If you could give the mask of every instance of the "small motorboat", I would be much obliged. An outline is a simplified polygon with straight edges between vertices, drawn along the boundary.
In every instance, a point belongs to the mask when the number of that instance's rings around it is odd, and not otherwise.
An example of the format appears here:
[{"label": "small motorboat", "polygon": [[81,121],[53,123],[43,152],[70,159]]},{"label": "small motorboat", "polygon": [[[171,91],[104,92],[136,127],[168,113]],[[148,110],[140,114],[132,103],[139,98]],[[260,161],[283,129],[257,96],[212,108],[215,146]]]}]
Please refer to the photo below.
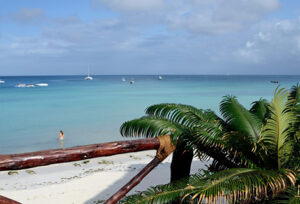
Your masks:
[{"label": "small motorboat", "polygon": [[134,84],[135,82],[136,81],[132,80],[131,79],[130,84]]},{"label": "small motorboat", "polygon": [[272,83],[279,83],[279,81],[269,81]]},{"label": "small motorboat", "polygon": [[32,84],[31,84],[26,85],[27,88],[32,88],[36,86]]},{"label": "small motorboat", "polygon": [[48,85],[47,83],[37,83],[36,86],[45,87],[49,86]]},{"label": "small motorboat", "polygon": [[120,80],[123,82],[127,81],[126,80],[124,77]]},{"label": "small motorboat", "polygon": [[163,79],[162,76],[158,76],[158,80],[162,80]]},{"label": "small motorboat", "polygon": [[27,87],[26,86],[26,84],[17,84],[16,87],[21,88]]},{"label": "small motorboat", "polygon": [[0,79],[0,84],[6,83],[5,82],[5,81]]}]

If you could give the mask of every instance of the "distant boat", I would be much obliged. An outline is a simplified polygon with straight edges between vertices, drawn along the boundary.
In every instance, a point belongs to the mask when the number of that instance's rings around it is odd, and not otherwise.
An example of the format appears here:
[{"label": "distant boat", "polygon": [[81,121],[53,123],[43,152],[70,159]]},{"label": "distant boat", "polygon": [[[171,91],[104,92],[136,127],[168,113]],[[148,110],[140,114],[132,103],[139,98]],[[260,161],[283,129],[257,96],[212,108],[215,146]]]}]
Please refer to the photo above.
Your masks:
[{"label": "distant boat", "polygon": [[272,83],[279,83],[279,81],[269,81]]},{"label": "distant boat", "polygon": [[92,78],[89,74],[90,74],[90,68],[88,68],[88,76],[84,78],[86,79],[84,80],[93,80],[93,76]]},{"label": "distant boat", "polygon": [[16,87],[21,88],[27,87],[26,86],[26,84],[17,84]]},{"label": "distant boat", "polygon": [[131,79],[130,84],[134,84],[135,82],[136,81],[132,80]]},{"label": "distant boat", "polygon": [[126,80],[124,77],[120,80],[123,82],[127,81]]},{"label": "distant boat", "polygon": [[162,80],[163,79],[162,76],[158,76],[158,80]]},{"label": "distant boat", "polygon": [[31,84],[26,85],[27,88],[32,88],[36,86],[32,84]]},{"label": "distant boat", "polygon": [[5,81],[0,79],[0,84],[6,83],[5,82]]},{"label": "distant boat", "polygon": [[46,83],[37,83],[36,86],[38,86],[45,87],[49,85]]}]

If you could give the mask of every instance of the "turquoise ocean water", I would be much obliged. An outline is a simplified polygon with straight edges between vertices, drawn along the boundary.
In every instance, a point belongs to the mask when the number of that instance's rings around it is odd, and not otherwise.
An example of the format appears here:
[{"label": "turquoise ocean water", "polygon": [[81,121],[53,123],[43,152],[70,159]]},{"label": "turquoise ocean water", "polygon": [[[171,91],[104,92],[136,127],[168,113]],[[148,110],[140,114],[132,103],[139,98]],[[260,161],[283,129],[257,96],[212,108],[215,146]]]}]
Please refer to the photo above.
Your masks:
[{"label": "turquoise ocean water", "polygon": [[[163,80],[158,80],[157,76],[94,76],[94,81],[83,81],[84,76],[35,76],[33,77],[0,77],[7,82],[0,85],[0,154],[7,153],[16,153],[53,148],[59,148],[58,138],[59,130],[63,130],[65,134],[65,147],[119,140],[125,139],[119,135],[119,128],[122,122],[142,116],[146,107],[152,104],[165,102],[190,104],[203,109],[209,108],[218,112],[218,105],[224,95],[230,94],[237,96],[240,102],[247,107],[250,107],[251,102],[262,97],[271,99],[274,91],[278,84],[271,84],[271,80],[280,81],[280,86],[288,88],[300,81],[300,76],[163,76]],[[33,84],[40,83],[48,83],[49,87],[19,88],[14,87],[19,83]],[[128,84],[131,79],[135,80],[135,84]],[[127,78],[126,82],[121,81],[122,77]]]}]

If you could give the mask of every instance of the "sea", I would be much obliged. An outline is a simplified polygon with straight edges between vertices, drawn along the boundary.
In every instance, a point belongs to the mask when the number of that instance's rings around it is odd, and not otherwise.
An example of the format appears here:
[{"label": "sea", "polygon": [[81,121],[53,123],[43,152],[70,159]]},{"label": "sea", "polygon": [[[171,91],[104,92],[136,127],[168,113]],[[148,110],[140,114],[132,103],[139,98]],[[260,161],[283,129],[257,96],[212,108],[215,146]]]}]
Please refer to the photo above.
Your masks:
[{"label": "sea", "polygon": [[[119,130],[123,122],[143,116],[145,110],[149,105],[161,103],[177,103],[193,105],[198,108],[214,110],[219,115],[219,104],[223,96],[228,95],[236,96],[241,104],[249,108],[252,102],[261,98],[271,100],[277,86],[289,89],[300,81],[300,76],[280,76],[212,75],[162,75],[162,80],[158,80],[158,75],[122,75],[116,76],[100,75],[95,77],[93,81],[86,81],[83,76],[6,76],[0,77],[5,83],[0,85],[0,154],[6,154],[28,152],[62,147],[58,141],[59,131],[63,130],[65,136],[64,147],[68,147],[129,139],[121,136]],[[47,87],[16,88],[16,85],[21,83],[27,84],[48,83]],[[279,83],[270,83],[270,81],[278,81]],[[127,81],[122,81],[123,76]],[[134,80],[134,84],[129,83]]]}]

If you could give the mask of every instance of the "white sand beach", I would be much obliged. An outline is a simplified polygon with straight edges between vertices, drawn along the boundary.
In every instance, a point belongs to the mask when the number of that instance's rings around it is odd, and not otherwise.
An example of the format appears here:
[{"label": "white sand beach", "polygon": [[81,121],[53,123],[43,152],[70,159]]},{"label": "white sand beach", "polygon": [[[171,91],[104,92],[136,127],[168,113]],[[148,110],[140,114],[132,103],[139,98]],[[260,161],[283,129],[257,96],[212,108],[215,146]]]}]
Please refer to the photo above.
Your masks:
[{"label": "white sand beach", "polygon": [[[125,184],[145,166],[155,155],[155,150],[124,154],[106,157],[102,157],[80,161],[52,165],[16,171],[6,171],[0,172],[0,194],[7,197],[26,204],[56,203],[73,204],[87,204],[102,203]],[[166,160],[146,176],[143,181],[130,192],[145,190],[150,186],[168,183],[170,178],[170,170],[171,154]],[[203,169],[208,162],[201,162],[198,160],[193,160],[191,173],[196,173],[199,169]]]}]

